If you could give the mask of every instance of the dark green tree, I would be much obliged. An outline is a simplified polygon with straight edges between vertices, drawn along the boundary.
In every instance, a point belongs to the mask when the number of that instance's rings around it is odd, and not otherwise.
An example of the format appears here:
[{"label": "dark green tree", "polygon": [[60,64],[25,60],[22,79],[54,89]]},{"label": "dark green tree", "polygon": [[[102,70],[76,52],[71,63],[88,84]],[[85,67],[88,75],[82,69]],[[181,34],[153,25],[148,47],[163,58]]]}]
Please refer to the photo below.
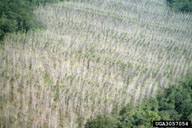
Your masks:
[{"label": "dark green tree", "polygon": [[88,120],[85,126],[85,128],[117,128],[118,120],[111,116],[101,115],[97,116],[95,119],[91,120]]},{"label": "dark green tree", "polygon": [[192,12],[192,0],[167,0],[168,5],[174,10],[176,11],[187,12]]},{"label": "dark green tree", "polygon": [[[29,31],[30,29],[34,29],[40,27],[39,23],[37,22],[33,16],[33,9],[41,4],[45,5],[47,3],[51,3],[55,2],[64,1],[64,0],[0,0],[0,40],[2,40],[6,33],[22,31],[25,32]],[[67,1],[69,0],[66,0]]]}]

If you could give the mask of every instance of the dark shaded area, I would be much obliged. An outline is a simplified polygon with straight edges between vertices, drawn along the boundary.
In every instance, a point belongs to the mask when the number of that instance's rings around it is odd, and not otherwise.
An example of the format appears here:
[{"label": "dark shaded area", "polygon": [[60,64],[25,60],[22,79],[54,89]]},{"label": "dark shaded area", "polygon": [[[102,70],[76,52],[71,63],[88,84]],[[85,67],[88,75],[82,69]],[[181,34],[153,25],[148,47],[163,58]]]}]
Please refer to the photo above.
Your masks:
[{"label": "dark shaded area", "polygon": [[192,11],[192,0],[167,0],[168,6],[170,6],[173,10],[178,11],[184,12],[187,13],[191,13]]},{"label": "dark shaded area", "polygon": [[[131,105],[127,105],[127,106],[122,108],[119,114],[115,116],[114,115],[108,116],[99,116],[94,119],[90,120],[89,119],[85,126],[87,128],[152,128],[152,121],[167,120],[187,120],[192,121],[192,78],[188,77],[186,79],[177,86],[172,86],[169,88],[165,90],[163,94],[149,100],[140,106],[134,109],[133,109]],[[113,126],[110,124],[114,123]]]}]

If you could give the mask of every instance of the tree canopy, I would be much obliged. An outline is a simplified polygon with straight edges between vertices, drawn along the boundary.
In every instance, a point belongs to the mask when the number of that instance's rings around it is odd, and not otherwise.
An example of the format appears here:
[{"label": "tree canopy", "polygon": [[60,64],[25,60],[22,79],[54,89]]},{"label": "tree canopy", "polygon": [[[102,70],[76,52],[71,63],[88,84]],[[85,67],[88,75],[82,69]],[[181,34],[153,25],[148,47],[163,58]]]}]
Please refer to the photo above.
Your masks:
[{"label": "tree canopy", "polygon": [[187,12],[192,12],[192,0],[167,0],[168,4],[172,9],[176,11]]},{"label": "tree canopy", "polygon": [[33,16],[33,8],[41,4],[45,5],[47,3],[51,3],[56,2],[63,1],[65,0],[1,0],[0,3],[0,40],[2,40],[6,33],[13,32],[22,31],[26,32],[30,29],[33,29],[39,27],[39,25],[38,23]]}]

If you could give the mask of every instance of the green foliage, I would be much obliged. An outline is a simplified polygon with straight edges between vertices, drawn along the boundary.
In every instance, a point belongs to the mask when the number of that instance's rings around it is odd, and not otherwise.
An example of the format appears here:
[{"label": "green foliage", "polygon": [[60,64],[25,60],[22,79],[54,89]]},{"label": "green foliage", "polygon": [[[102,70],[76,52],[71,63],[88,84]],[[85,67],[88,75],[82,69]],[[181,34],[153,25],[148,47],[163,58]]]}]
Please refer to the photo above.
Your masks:
[{"label": "green foliage", "polygon": [[132,128],[136,127],[139,128],[146,127],[150,128],[152,127],[151,122],[155,120],[160,120],[160,117],[157,111],[153,110],[155,111],[149,110],[151,109],[150,107],[152,106],[144,104],[146,105],[143,106],[135,109],[132,109],[129,105],[128,107],[124,107],[120,112],[120,117],[119,119],[121,123],[120,122],[119,128]]},{"label": "green foliage", "polygon": [[167,111],[169,113],[169,117],[172,119],[179,120],[189,120],[190,115],[192,112],[192,79],[187,77],[185,81],[180,83],[181,84],[180,86],[172,87],[166,90],[162,96],[158,96],[157,98],[159,102],[159,108],[158,108],[160,112],[163,111]]},{"label": "green foliage", "polygon": [[192,0],[167,0],[169,6],[173,9],[177,11],[188,12],[192,12]]},{"label": "green foliage", "polygon": [[0,39],[3,39],[3,37],[6,33],[11,32],[19,31],[21,30],[28,31],[33,25],[33,19],[31,18],[32,10],[31,5],[30,7],[30,2],[29,2],[25,0],[3,0],[1,1],[0,2]]},{"label": "green foliage", "polygon": [[[139,107],[133,109],[130,105],[127,106],[122,108],[118,116],[117,121],[118,119],[117,124],[109,125],[105,125],[105,128],[114,128],[117,126],[116,125],[120,128],[152,128],[152,121],[157,120],[192,120],[192,78],[187,77],[183,82],[181,82],[179,86],[173,86],[165,90],[163,94],[149,100],[145,103],[143,104]],[[97,118],[93,120],[89,120],[86,126],[89,126],[90,123],[92,127],[85,127],[88,128],[97,128],[107,123],[103,123],[107,120],[103,115],[103,118]],[[98,127],[93,127],[93,126],[97,126]],[[113,118],[115,117],[110,117]]]},{"label": "green foliage", "polygon": [[95,119],[91,120],[88,120],[88,121],[85,126],[85,128],[117,128],[118,120],[115,119],[115,118],[108,116],[102,115],[97,116]]},{"label": "green foliage", "polygon": [[41,4],[45,5],[47,3],[51,3],[56,2],[63,1],[65,0],[1,0],[0,3],[0,40],[2,40],[6,33],[13,32],[21,31],[26,32],[31,29],[34,29],[40,26],[33,16],[33,8]]}]

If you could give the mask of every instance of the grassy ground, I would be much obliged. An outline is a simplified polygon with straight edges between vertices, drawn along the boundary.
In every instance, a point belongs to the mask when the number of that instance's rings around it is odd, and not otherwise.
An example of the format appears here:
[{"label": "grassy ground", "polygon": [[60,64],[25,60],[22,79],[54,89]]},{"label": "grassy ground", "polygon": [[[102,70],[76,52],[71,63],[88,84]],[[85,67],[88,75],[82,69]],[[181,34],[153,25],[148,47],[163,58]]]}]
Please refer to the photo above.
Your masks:
[{"label": "grassy ground", "polygon": [[128,0],[107,0],[79,1],[75,0],[70,2],[66,2],[40,7],[34,12],[36,16],[45,27],[46,29],[24,34],[11,34],[6,37],[4,43],[0,49],[0,127],[14,128],[17,127],[30,127],[34,128],[41,127],[55,127],[76,128],[80,124],[84,124],[87,118],[96,116],[101,113],[109,113],[114,110],[117,111],[124,105],[128,103],[135,105],[142,103],[143,99],[154,96],[169,85],[177,82],[192,72],[192,15],[186,14],[176,14],[167,9],[164,1],[148,0],[140,0],[136,1]]}]

